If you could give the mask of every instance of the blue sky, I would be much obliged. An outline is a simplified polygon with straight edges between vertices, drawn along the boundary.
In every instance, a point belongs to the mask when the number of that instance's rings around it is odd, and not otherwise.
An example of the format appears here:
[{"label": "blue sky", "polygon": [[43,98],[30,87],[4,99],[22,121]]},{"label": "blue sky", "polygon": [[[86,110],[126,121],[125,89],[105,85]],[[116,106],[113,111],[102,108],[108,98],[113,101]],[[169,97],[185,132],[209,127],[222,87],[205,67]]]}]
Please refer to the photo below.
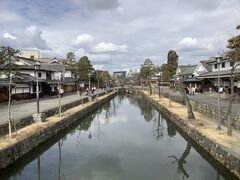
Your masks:
[{"label": "blue sky", "polygon": [[73,51],[76,55],[78,60],[83,54],[88,56],[96,68],[107,69],[111,71],[127,69],[131,68],[136,69],[143,63],[144,59],[151,58],[156,65],[160,65],[166,61],[167,52],[171,49],[176,50],[180,58],[180,64],[195,64],[224,50],[228,39],[238,32],[234,29],[240,22],[240,0],[200,0],[173,0],[169,1],[149,0],[137,1],[139,0],[28,0],[0,0],[0,45],[9,45],[21,49],[40,49],[42,53],[45,57],[50,57],[65,58],[68,51]]}]

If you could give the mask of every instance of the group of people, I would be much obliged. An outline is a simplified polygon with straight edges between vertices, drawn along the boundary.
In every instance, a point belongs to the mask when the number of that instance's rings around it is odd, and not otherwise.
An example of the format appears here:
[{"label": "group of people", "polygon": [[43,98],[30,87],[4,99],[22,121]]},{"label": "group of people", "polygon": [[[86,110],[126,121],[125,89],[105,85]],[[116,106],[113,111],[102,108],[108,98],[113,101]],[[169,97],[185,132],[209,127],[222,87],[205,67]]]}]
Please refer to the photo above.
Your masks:
[{"label": "group of people", "polygon": [[[89,92],[89,88],[87,88],[84,90],[81,88],[78,89],[78,90],[80,97],[84,91],[86,94],[87,96]],[[93,94],[95,93],[96,89],[96,87],[94,86],[90,88],[90,93]]]},{"label": "group of people", "polygon": [[192,88],[191,86],[189,87],[188,88],[189,95],[194,95],[196,90],[194,86]]}]

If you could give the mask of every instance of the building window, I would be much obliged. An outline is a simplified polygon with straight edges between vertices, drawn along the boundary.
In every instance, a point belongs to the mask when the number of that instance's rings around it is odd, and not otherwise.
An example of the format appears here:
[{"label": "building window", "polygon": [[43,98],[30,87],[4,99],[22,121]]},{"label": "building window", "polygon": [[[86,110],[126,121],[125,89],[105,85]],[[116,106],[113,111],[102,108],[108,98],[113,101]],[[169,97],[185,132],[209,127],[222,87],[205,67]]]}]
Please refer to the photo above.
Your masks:
[{"label": "building window", "polygon": [[225,63],[222,63],[222,68],[225,68]]},{"label": "building window", "polygon": [[34,55],[31,55],[30,58],[33,59],[34,59]]},{"label": "building window", "polygon": [[214,68],[217,69],[217,64],[216,65],[215,63]]},{"label": "building window", "polygon": [[38,77],[41,78],[42,76],[42,74],[40,73],[38,73]]}]

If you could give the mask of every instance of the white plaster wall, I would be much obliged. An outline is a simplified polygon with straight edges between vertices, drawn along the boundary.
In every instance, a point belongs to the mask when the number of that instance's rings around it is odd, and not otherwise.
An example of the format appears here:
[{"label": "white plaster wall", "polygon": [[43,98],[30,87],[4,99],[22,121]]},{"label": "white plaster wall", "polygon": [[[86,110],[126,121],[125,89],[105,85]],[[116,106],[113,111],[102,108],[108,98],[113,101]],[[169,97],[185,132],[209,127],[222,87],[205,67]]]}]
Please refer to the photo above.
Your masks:
[{"label": "white plaster wall", "polygon": [[70,70],[66,70],[65,75],[65,77],[72,77],[72,72]]}]

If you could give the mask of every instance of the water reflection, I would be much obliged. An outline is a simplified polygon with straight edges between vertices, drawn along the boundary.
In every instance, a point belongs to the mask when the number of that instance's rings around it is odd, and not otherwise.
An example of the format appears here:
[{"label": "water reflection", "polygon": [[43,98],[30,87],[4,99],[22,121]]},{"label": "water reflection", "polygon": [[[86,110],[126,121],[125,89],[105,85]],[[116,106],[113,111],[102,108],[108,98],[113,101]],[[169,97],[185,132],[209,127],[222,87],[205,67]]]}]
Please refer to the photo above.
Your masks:
[{"label": "water reflection", "polygon": [[162,116],[159,112],[158,114],[158,118],[155,118],[154,121],[154,127],[153,134],[156,138],[157,141],[162,138],[163,138],[164,134],[164,130],[165,128],[163,124],[163,121]]},{"label": "water reflection", "polygon": [[169,156],[169,157],[174,159],[175,160],[171,163],[175,163],[177,162],[178,167],[178,171],[176,171],[180,174],[182,174],[182,176],[183,180],[186,176],[188,179],[189,175],[184,167],[185,162],[186,164],[186,159],[190,152],[191,148],[192,147],[190,143],[188,142],[185,150],[181,156],[180,158],[176,158],[178,157],[171,155],[173,156]]},{"label": "water reflection", "polygon": [[166,121],[167,123],[167,128],[168,136],[170,137],[174,137],[176,135],[177,131],[177,130],[174,124],[172,124],[174,123],[170,121]]},{"label": "water reflection", "polygon": [[209,163],[196,152],[196,146],[190,141],[186,141],[179,133],[171,121],[167,121],[165,117],[143,98],[139,96],[131,96],[127,98],[124,96],[118,96],[97,110],[81,119],[66,132],[57,136],[43,145],[39,147],[36,151],[31,153],[13,166],[0,173],[0,179],[71,179],[102,180],[112,179],[116,180],[127,179],[139,180],[144,179],[192,179],[196,180],[207,179],[224,179],[222,175],[228,179],[233,177],[223,174],[224,170],[217,172],[219,167],[213,164]]},{"label": "water reflection", "polygon": [[134,95],[133,94],[129,100],[130,103],[140,108],[141,112],[141,115],[143,115],[145,120],[145,121],[150,122],[153,118],[155,115],[156,110],[154,108],[148,100],[147,102],[147,99],[141,97],[141,96]]}]

